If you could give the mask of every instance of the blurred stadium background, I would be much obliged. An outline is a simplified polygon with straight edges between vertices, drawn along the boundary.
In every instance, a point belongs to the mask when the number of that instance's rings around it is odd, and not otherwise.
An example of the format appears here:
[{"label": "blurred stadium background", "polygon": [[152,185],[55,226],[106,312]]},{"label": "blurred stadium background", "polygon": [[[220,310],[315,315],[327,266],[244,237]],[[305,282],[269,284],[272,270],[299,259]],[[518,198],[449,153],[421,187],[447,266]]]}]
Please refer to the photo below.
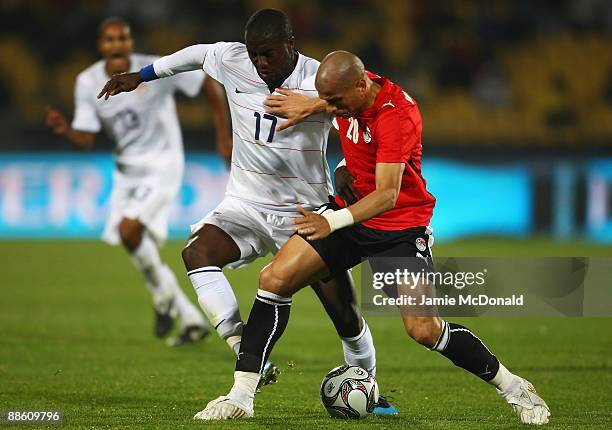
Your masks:
[{"label": "blurred stadium background", "polygon": [[[316,59],[337,48],[359,53],[368,68],[399,83],[419,102],[424,120],[424,174],[438,202],[433,225],[440,241],[472,236],[549,236],[557,240],[612,241],[612,3],[604,0],[556,1],[453,1],[437,2],[356,0],[352,1],[164,0],[45,1],[3,0],[0,4],[0,129],[0,238],[97,238],[103,225],[111,183],[112,147],[104,138],[98,140],[94,153],[77,152],[43,127],[44,106],[55,105],[71,116],[75,75],[99,58],[96,49],[96,25],[106,17],[120,15],[131,21],[137,52],[167,54],[193,43],[242,40],[242,27],[251,13],[261,7],[277,7],[287,11],[294,25],[298,49]],[[212,127],[207,102],[201,97],[194,100],[179,99],[179,111],[185,138],[188,166],[182,192],[173,214],[171,238],[185,238],[188,225],[210,209],[222,198],[227,171],[215,154]],[[339,159],[336,137],[331,138],[329,159],[333,163]]]}]

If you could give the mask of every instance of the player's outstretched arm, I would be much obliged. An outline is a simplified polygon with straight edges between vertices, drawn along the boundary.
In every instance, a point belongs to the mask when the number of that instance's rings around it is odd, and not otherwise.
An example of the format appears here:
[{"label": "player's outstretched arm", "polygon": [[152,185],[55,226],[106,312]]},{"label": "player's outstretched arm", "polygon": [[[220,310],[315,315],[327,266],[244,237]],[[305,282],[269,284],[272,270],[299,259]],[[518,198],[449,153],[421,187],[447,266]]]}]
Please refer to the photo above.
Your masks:
[{"label": "player's outstretched arm", "polygon": [[280,95],[275,94],[267,97],[263,104],[267,107],[266,111],[270,114],[283,117],[288,119],[277,126],[276,130],[281,131],[299,123],[311,115],[317,113],[327,111],[327,104],[325,101],[315,97],[308,97],[292,91],[281,88],[278,88],[274,91]]},{"label": "player's outstretched arm", "polygon": [[354,204],[346,208],[335,211],[330,210],[324,211],[321,215],[299,208],[297,209],[303,216],[294,221],[295,227],[298,234],[306,236],[307,240],[315,240],[325,238],[334,231],[351,225],[365,221],[391,209],[395,206],[400,191],[403,172],[405,167],[404,163],[376,163],[376,189]]},{"label": "player's outstretched arm", "polygon": [[356,203],[347,208],[352,214],[354,223],[360,223],[372,218],[393,208],[399,195],[405,163],[380,163],[376,163],[375,176],[376,189],[371,193],[367,195]]},{"label": "player's outstretched arm", "polygon": [[63,137],[71,143],[76,146],[83,149],[91,149],[94,143],[95,137],[94,133],[79,131],[71,128],[65,116],[58,110],[47,106],[46,108],[45,125],[53,131],[54,133]]},{"label": "player's outstretched arm", "polygon": [[142,68],[139,72],[125,73],[116,75],[111,78],[97,96],[98,99],[104,97],[105,101],[111,96],[124,92],[133,91],[140,83],[166,77],[172,76],[178,73],[186,72],[194,70],[200,70],[208,49],[211,45],[201,44],[188,47],[167,56],[162,57],[158,59],[153,63]]}]

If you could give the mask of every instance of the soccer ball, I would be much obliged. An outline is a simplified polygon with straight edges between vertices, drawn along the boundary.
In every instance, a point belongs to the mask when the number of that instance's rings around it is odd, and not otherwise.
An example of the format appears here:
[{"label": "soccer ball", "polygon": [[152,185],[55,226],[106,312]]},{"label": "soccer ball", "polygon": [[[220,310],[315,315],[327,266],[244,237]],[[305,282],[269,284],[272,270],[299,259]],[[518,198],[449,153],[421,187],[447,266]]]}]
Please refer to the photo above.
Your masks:
[{"label": "soccer ball", "polygon": [[331,417],[349,419],[347,418],[357,419],[364,418],[370,414],[375,408],[379,398],[379,390],[376,380],[365,370],[357,366],[342,365],[331,370],[325,377],[321,385],[320,393],[322,402]]}]

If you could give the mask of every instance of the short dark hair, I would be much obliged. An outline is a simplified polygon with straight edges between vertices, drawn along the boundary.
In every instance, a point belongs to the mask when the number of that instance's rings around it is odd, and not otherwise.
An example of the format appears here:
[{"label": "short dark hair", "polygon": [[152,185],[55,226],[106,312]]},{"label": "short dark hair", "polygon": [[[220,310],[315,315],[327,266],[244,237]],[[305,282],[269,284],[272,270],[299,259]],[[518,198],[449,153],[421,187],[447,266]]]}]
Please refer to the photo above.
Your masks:
[{"label": "short dark hair", "polygon": [[101,37],[104,30],[108,25],[115,24],[119,24],[127,27],[130,28],[130,24],[124,18],[116,16],[112,16],[105,19],[98,25],[98,37]]},{"label": "short dark hair", "polygon": [[252,40],[287,40],[293,37],[293,30],[289,19],[285,13],[276,9],[260,9],[251,16],[247,22],[245,28],[245,42],[247,37]]}]

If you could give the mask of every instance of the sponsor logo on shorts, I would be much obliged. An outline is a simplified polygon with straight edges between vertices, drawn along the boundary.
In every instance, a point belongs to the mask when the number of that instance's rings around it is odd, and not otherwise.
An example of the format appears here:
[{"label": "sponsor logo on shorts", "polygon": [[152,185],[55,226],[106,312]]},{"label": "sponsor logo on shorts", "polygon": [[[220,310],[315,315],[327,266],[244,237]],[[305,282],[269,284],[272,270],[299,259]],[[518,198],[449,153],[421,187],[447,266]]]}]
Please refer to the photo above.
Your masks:
[{"label": "sponsor logo on shorts", "polygon": [[422,258],[420,259],[424,260],[427,264],[428,262],[427,256],[424,255],[419,252],[417,252],[416,255],[417,258]]},{"label": "sponsor logo on shorts", "polygon": [[415,244],[418,250],[421,251],[425,251],[427,248],[427,244],[425,240],[422,238],[420,237],[416,239]]}]

